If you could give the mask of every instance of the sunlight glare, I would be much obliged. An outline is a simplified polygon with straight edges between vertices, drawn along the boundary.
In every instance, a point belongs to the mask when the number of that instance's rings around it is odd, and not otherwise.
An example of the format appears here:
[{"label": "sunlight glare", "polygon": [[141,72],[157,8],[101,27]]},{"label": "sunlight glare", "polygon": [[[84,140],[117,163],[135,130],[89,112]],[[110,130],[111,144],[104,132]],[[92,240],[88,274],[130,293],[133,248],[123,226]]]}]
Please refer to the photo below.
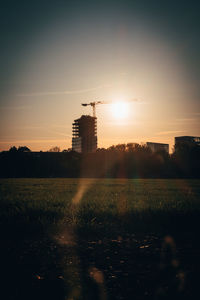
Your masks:
[{"label": "sunlight glare", "polygon": [[112,104],[112,113],[115,119],[124,119],[128,117],[129,110],[128,105],[128,103],[122,102],[117,102]]}]

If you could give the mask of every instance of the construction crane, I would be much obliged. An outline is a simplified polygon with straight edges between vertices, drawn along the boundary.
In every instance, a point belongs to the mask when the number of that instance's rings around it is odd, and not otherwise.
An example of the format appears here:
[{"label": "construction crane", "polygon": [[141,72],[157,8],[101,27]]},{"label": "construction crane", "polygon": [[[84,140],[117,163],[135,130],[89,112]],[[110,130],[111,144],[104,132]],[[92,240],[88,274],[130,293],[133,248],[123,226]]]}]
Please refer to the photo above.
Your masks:
[{"label": "construction crane", "polygon": [[[115,102],[107,101],[93,101],[95,102],[85,103],[80,104],[83,106],[88,106],[88,105],[92,106],[93,112],[93,117],[96,117],[96,105],[101,104],[111,104]],[[131,99],[127,101],[125,101],[126,103],[131,102],[138,102],[138,99]]]},{"label": "construction crane", "polygon": [[104,104],[107,102],[97,101],[93,101],[95,102],[85,103],[80,104],[83,106],[88,106],[88,105],[92,106],[93,112],[93,117],[96,117],[96,105],[100,104]]}]

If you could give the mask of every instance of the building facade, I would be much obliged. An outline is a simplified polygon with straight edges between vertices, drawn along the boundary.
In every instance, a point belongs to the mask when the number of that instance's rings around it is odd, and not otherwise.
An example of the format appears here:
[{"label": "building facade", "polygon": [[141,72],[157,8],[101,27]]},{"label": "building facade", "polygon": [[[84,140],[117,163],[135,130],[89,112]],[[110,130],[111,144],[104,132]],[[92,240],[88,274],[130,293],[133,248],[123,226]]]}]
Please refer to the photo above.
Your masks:
[{"label": "building facade", "polygon": [[169,153],[169,144],[158,143],[152,142],[148,142],[146,143],[147,147],[149,147],[150,148],[152,152],[163,151],[167,151],[165,152]]},{"label": "building facade", "polygon": [[188,144],[196,144],[200,146],[200,137],[188,136],[181,136],[179,137],[175,137],[175,146],[176,146],[181,143]]},{"label": "building facade", "polygon": [[81,153],[91,153],[96,151],[97,147],[97,118],[86,115],[82,115],[81,118],[74,120],[74,122],[72,125],[72,150]]}]

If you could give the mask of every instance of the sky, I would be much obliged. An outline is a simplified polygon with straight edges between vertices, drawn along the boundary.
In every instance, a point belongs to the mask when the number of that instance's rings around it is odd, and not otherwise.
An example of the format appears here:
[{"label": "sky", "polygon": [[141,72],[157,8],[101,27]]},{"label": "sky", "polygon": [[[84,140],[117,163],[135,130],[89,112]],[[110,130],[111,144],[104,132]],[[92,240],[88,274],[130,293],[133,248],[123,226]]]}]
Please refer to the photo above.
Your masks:
[{"label": "sky", "polygon": [[[138,142],[136,143],[154,142],[169,143],[172,150],[175,136],[189,135],[200,136],[200,7],[199,1],[154,1],[148,0],[116,1],[66,1],[39,1],[5,1],[0,10],[0,37],[1,41],[0,54],[0,151],[7,150],[12,146],[27,146],[34,151],[47,150],[55,146],[66,149],[71,147],[72,129],[73,120],[78,118],[83,114],[92,114],[92,107],[84,107],[80,104],[94,101],[105,101],[109,104],[97,105],[98,147],[107,147],[121,143]],[[127,103],[127,113],[122,117],[115,113],[113,103],[120,101]]]}]

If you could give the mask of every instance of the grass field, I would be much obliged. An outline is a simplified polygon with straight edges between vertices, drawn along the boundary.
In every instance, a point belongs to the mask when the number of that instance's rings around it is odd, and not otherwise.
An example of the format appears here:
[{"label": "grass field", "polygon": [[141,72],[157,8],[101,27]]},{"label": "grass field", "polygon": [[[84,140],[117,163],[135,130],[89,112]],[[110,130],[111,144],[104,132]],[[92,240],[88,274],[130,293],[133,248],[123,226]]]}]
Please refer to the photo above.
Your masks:
[{"label": "grass field", "polygon": [[3,259],[4,285],[7,290],[7,299],[27,299],[27,293],[29,299],[160,299],[187,299],[192,297],[198,288],[197,276],[200,265],[198,256],[200,247],[198,237],[200,221],[200,180],[130,179],[55,179],[0,179],[0,217],[2,244],[1,255]]},{"label": "grass field", "polygon": [[125,220],[129,216],[136,218],[161,216],[166,215],[177,216],[189,215],[199,213],[200,209],[200,180],[158,180],[148,179],[144,180],[107,179],[103,180],[79,179],[3,179],[0,182],[0,200],[1,205],[0,216],[2,221],[10,223],[17,222],[36,223],[47,224],[45,223],[55,224],[59,223],[68,224],[84,225],[88,224],[92,225],[104,222],[112,223],[115,218]]}]

